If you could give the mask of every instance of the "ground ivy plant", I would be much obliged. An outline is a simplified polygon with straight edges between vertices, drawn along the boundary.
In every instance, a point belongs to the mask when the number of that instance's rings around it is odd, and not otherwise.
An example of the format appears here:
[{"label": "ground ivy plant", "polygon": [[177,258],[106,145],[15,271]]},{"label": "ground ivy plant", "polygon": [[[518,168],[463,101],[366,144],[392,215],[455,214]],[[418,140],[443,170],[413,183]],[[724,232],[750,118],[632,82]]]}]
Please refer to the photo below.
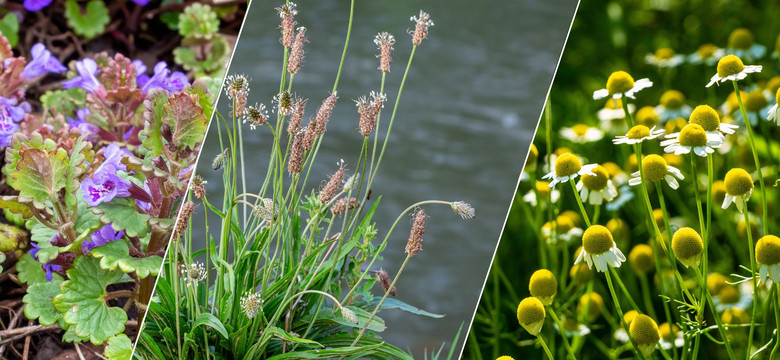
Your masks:
[{"label": "ground ivy plant", "polygon": [[[213,107],[214,97],[206,80],[191,82],[183,73],[170,70],[163,61],[149,68],[120,54],[111,56],[104,53],[62,65],[42,44],[34,46],[29,57],[14,55],[7,40],[0,36],[0,151],[4,151],[3,180],[15,193],[0,197],[3,214],[9,223],[0,226],[0,255],[17,257],[15,264],[19,282],[27,287],[24,312],[27,318],[46,326],[56,324],[64,330],[62,341],[71,343],[88,342],[96,345],[107,344],[104,355],[110,359],[129,359],[132,340],[123,332],[143,316],[171,234],[175,216],[187,186]],[[48,91],[38,99],[26,99],[25,89],[46,78]]]}]

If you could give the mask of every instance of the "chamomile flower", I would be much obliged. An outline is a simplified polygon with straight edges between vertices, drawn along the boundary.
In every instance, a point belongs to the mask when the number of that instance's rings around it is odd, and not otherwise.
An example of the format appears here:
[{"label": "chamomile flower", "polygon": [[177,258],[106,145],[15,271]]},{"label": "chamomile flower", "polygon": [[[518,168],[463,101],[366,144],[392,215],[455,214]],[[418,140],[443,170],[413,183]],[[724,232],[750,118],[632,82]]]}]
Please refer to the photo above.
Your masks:
[{"label": "chamomile flower", "polygon": [[656,66],[660,68],[669,68],[676,67],[680,65],[685,61],[685,55],[676,54],[674,50],[670,48],[659,48],[655,53],[646,55],[645,58],[645,63]]},{"label": "chamomile flower", "polygon": [[715,65],[719,59],[725,55],[725,50],[716,46],[712,44],[702,44],[697,50],[697,51],[689,55],[688,56],[688,61],[693,64]]},{"label": "chamomile flower", "polygon": [[643,125],[649,128],[651,128],[655,126],[661,121],[653,106],[644,106],[637,111],[635,118],[635,124],[639,125]]},{"label": "chamomile flower", "polygon": [[645,244],[637,244],[631,251],[628,258],[630,267],[638,274],[644,275],[652,272],[655,268],[655,260],[652,246]]},{"label": "chamomile flower", "polygon": [[749,73],[758,73],[762,71],[762,65],[745,65],[738,56],[731,54],[725,56],[719,60],[717,68],[717,73],[711,77],[710,81],[705,87],[709,87],[717,83],[722,83],[728,81],[735,81],[745,79]]},{"label": "chamomile flower", "polygon": [[523,201],[527,202],[533,206],[537,206],[539,203],[539,199],[537,199],[537,192],[540,198],[541,196],[541,201],[546,202],[549,196],[550,202],[555,203],[557,202],[560,196],[560,192],[556,189],[549,187],[549,182],[545,181],[536,181],[535,185],[536,191],[532,190],[527,193],[523,196]]},{"label": "chamomile flower", "polygon": [[678,179],[683,181],[684,177],[680,170],[673,166],[669,165],[663,157],[655,154],[650,154],[643,159],[642,168],[642,172],[637,171],[632,173],[632,177],[629,181],[629,185],[634,186],[641,184],[643,180],[641,175],[644,175],[644,181],[651,183],[663,180],[673,189],[677,189],[679,185]]},{"label": "chamomile flower", "polygon": [[[743,102],[749,122],[753,126],[757,126],[759,118],[768,118],[771,108],[769,104],[771,97],[767,96],[766,92],[759,90],[754,90],[745,94],[741,92]],[[735,112],[734,119],[745,123],[741,112]]]},{"label": "chamomile flower", "polygon": [[690,123],[700,125],[709,135],[715,135],[721,138],[721,141],[725,140],[725,134],[734,134],[738,126],[733,124],[721,123],[719,115],[715,109],[707,105],[698,105],[693,111],[690,116],[689,121]]},{"label": "chamomile flower", "polygon": [[[603,108],[597,111],[597,118],[600,120],[601,126],[607,133],[611,133],[625,129],[625,112],[622,106],[622,99],[607,99]],[[635,105],[631,104],[626,105],[630,113],[633,114],[635,110]]]},{"label": "chamomile flower", "polygon": [[718,312],[736,308],[736,309],[745,310],[749,308],[753,303],[753,298],[752,293],[753,289],[751,280],[734,285],[726,283],[717,294],[712,294],[715,307]]},{"label": "chamomile flower", "polygon": [[639,314],[632,321],[629,328],[630,335],[644,356],[650,356],[661,339],[662,337],[662,333],[654,320],[647,315]]},{"label": "chamomile flower", "polygon": [[684,94],[677,90],[668,90],[662,94],[659,105],[655,107],[655,111],[658,115],[661,122],[665,122],[672,119],[681,118],[687,118],[693,109],[686,103],[686,98]]},{"label": "chamomile flower", "polygon": [[682,128],[680,132],[669,134],[665,136],[667,140],[662,141],[660,145],[664,147],[664,151],[668,153],[673,153],[677,155],[687,154],[692,152],[696,155],[704,157],[714,152],[714,149],[720,147],[723,142],[720,136],[708,132],[700,125],[693,123],[689,123]]},{"label": "chamomile flower", "polygon": [[567,216],[559,215],[554,222],[547,222],[542,227],[542,234],[549,243],[556,243],[561,240],[565,243],[569,243],[580,238],[583,234],[583,230],[577,226],[571,218]]},{"label": "chamomile flower", "polygon": [[757,263],[760,265],[759,274],[761,283],[767,284],[768,279],[776,283],[780,283],[780,238],[773,235],[766,235],[761,237],[756,244],[755,253]]},{"label": "chamomile flower", "polygon": [[618,194],[617,189],[610,179],[609,173],[607,171],[603,166],[598,165],[589,173],[584,173],[576,185],[576,188],[579,192],[582,200],[592,205],[601,205],[605,200],[609,202],[615,199]]},{"label": "chamomile flower", "polygon": [[588,283],[593,277],[593,271],[584,263],[580,263],[572,266],[569,271],[569,276],[576,284],[581,285]]},{"label": "chamomile flower", "polygon": [[601,140],[604,136],[604,132],[596,128],[583,124],[577,124],[571,127],[565,127],[561,128],[560,133],[561,137],[573,142],[581,144]]},{"label": "chamomile flower", "polygon": [[529,291],[532,296],[538,299],[543,305],[547,306],[551,305],[556,294],[557,294],[558,284],[557,280],[551,271],[544,269],[540,269],[533,273],[529,281]]},{"label": "chamomile flower", "polygon": [[733,30],[728,39],[728,46],[726,50],[729,54],[731,54],[754,61],[763,57],[766,53],[766,47],[762,45],[755,43],[753,35],[748,29],[742,28]]},{"label": "chamomile flower", "polygon": [[672,324],[671,325],[667,322],[662,324],[658,327],[658,331],[660,335],[659,344],[663,349],[668,350],[673,348],[680,348],[684,346],[685,342],[683,334],[677,326]]},{"label": "chamomile flower", "polygon": [[686,267],[698,267],[703,251],[703,242],[701,236],[693,229],[689,227],[684,227],[677,230],[672,237],[672,249],[676,258]]},{"label": "chamomile flower", "polygon": [[[620,326],[613,335],[614,339],[624,344],[630,341],[628,334],[624,328]],[[631,323],[639,314],[636,310],[630,310],[625,312],[623,316],[623,320],[630,329]]]},{"label": "chamomile flower", "polygon": [[602,314],[602,310],[604,306],[603,298],[598,293],[594,292],[590,292],[582,295],[578,300],[577,309],[576,307],[577,314],[584,314],[589,322],[593,322]]},{"label": "chamomile flower", "polygon": [[606,227],[599,225],[593,225],[584,231],[582,239],[583,245],[579,255],[576,260],[575,264],[584,260],[591,268],[595,265],[597,271],[604,272],[608,270],[608,267],[619,267],[627,259],[616,245],[612,235]]},{"label": "chamomile flower", "polygon": [[552,188],[559,183],[564,183],[574,179],[581,175],[589,173],[596,168],[597,164],[582,165],[581,160],[575,155],[570,153],[566,153],[556,158],[553,169],[554,170],[544,175],[542,179],[553,179],[548,186]]},{"label": "chamomile flower", "polygon": [[614,99],[622,98],[624,96],[633,99],[635,94],[640,91],[653,85],[652,81],[646,78],[640,79],[635,81],[631,75],[624,71],[616,71],[610,75],[607,81],[606,88],[594,91],[592,99],[597,100],[608,97],[612,97]]},{"label": "chamomile flower", "polygon": [[517,319],[521,326],[533,336],[537,336],[542,328],[546,314],[543,304],[535,297],[527,297],[520,302],[517,309]]},{"label": "chamomile flower", "polygon": [[657,138],[661,136],[665,133],[665,129],[655,129],[654,125],[651,129],[644,125],[635,125],[623,136],[618,136],[613,139],[613,144],[635,144],[640,143],[644,141],[653,139]]},{"label": "chamomile flower", "polygon": [[[590,328],[579,322],[574,318],[563,318],[561,320],[563,327],[563,332],[568,338],[572,338],[578,336],[584,336],[590,334],[591,332]],[[560,331],[557,324],[553,324],[555,328]]]},{"label": "chamomile flower", "polygon": [[726,189],[726,195],[722,204],[722,208],[725,209],[734,202],[738,210],[742,212],[753,191],[754,186],[752,178],[744,169],[738,168],[733,168],[727,172],[724,180],[724,184]]},{"label": "chamomile flower", "polygon": [[776,125],[780,126],[780,116],[778,116],[778,103],[780,103],[780,88],[778,88],[778,89],[775,96],[776,101],[774,105],[770,108],[768,112],[767,119],[769,121],[773,121],[777,124]]},{"label": "chamomile flower", "polygon": [[617,185],[622,185],[628,181],[628,176],[623,170],[620,166],[613,162],[606,162],[601,165],[608,171],[611,180]]}]

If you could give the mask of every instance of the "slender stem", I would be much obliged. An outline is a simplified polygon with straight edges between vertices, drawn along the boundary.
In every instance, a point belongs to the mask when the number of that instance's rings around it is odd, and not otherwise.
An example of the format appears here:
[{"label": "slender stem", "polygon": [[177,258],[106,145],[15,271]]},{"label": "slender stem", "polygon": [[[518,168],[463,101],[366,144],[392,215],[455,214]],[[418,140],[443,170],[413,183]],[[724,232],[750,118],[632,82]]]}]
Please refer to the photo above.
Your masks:
[{"label": "slender stem", "polygon": [[718,313],[714,305],[714,303],[707,287],[706,281],[699,270],[694,268],[693,269],[697,276],[698,281],[700,286],[705,289],[706,300],[711,310],[714,319],[717,325],[720,334],[726,347],[730,359],[735,360],[735,356],[734,355],[729,341],[726,335],[725,329],[722,324]]},{"label": "slender stem", "polygon": [[[700,198],[699,183],[698,173],[696,163],[696,155],[692,153],[690,155],[692,171],[692,182],[694,190],[696,205],[696,209],[698,214],[700,229],[700,234],[704,235],[706,230],[705,227],[705,221],[702,208],[702,203]],[[706,252],[706,246],[705,249]]]},{"label": "slender stem", "polygon": [[732,81],[742,116],[744,120],[749,142],[754,160],[759,181],[762,197],[763,215],[762,213],[763,221],[763,234],[769,234],[768,227],[769,223],[768,218],[768,201],[761,167],[754,140],[753,131],[740,95],[739,88],[737,80]]},{"label": "slender stem", "polygon": [[383,296],[372,312],[365,325],[361,329],[358,334],[355,338],[351,345],[352,346],[356,346],[356,345],[367,329],[373,319],[383,304],[389,294],[395,287],[396,283],[411,257],[413,255],[408,253],[392,282]]},{"label": "slender stem", "polygon": [[777,338],[769,359],[775,359],[777,353],[780,348],[780,288],[776,282],[772,286],[772,290],[775,296],[774,307],[773,305],[776,324],[776,334]]},{"label": "slender stem", "polygon": [[[753,286],[753,292],[755,300],[757,300],[758,292],[758,286],[756,276],[756,260],[754,254],[754,245],[752,237],[752,230],[750,225],[750,221],[747,209],[743,209],[744,219],[745,220],[748,243],[749,254],[751,263],[751,278]],[[747,359],[751,359],[751,351],[757,313],[757,307],[755,303],[752,307],[751,323],[750,324],[748,341],[747,352]]]},{"label": "slender stem", "polygon": [[546,354],[550,360],[553,360],[554,358],[552,355],[550,350],[544,340],[542,336],[537,336],[537,338],[539,342],[545,351]]},{"label": "slender stem", "polygon": [[565,330],[562,323],[557,316],[552,306],[548,306],[547,310],[557,325],[563,340],[564,345],[568,353],[570,358],[576,360],[576,356],[570,344],[566,335]]},{"label": "slender stem", "polygon": [[628,109],[628,103],[626,95],[622,95],[621,101],[623,110],[624,110],[625,117],[629,130],[632,126],[633,128],[633,123],[632,118]]},{"label": "slender stem", "polygon": [[630,336],[630,331],[628,326],[625,321],[623,312],[620,305],[619,300],[614,289],[612,282],[611,276],[609,271],[607,271],[603,273],[605,274],[609,290],[614,303],[618,312],[620,322],[626,333],[627,334],[632,345],[635,353],[640,359],[645,360],[645,358],[642,352],[638,347],[632,336]]},{"label": "slender stem", "polygon": [[586,211],[581,199],[578,190],[577,192],[576,186],[573,179],[570,179],[569,182],[572,187],[572,189],[576,199],[584,220],[588,228],[589,226],[590,228],[591,224],[590,219]]}]

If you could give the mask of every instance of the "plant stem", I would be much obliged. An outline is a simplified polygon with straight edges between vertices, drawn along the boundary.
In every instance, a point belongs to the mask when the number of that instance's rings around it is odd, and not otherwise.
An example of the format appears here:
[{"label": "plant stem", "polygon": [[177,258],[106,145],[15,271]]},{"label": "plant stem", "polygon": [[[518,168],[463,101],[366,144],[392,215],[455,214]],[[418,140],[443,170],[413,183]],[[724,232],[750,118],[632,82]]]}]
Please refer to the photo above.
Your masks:
[{"label": "plant stem", "polygon": [[768,227],[769,222],[768,219],[768,206],[767,204],[768,200],[763,177],[762,170],[759,159],[754,140],[753,131],[740,95],[739,88],[737,80],[732,81],[738,102],[742,116],[744,120],[749,142],[754,160],[759,181],[762,197],[763,215],[762,213],[763,221],[763,234],[769,234]]},{"label": "plant stem", "polygon": [[576,186],[573,179],[570,179],[569,182],[571,186],[579,207],[582,214],[582,216],[588,228],[589,226],[590,228],[591,224],[590,219],[587,213],[580,197],[579,193],[576,188]]},{"label": "plant stem", "polygon": [[[750,225],[750,221],[747,209],[743,209],[744,218],[746,226],[746,230],[748,242],[749,253],[751,264],[751,278],[753,286],[754,301],[757,301],[758,291],[758,286],[756,276],[756,260],[754,254],[754,245],[752,237],[752,230]],[[751,359],[751,351],[756,319],[757,313],[757,304],[754,303],[752,307],[751,323],[750,324],[747,351],[747,359]]]},{"label": "plant stem", "polygon": [[564,345],[568,353],[570,358],[576,360],[576,356],[573,350],[570,345],[564,329],[563,324],[559,319],[556,314],[552,306],[548,306],[547,309],[548,312],[551,316],[558,327],[563,340]]},{"label": "plant stem", "polygon": [[539,342],[545,351],[546,354],[550,360],[553,360],[554,358],[551,353],[550,350],[544,340],[543,337],[538,335],[537,338]]},{"label": "plant stem", "polygon": [[623,312],[620,305],[619,300],[615,292],[609,270],[603,274],[605,274],[609,290],[614,303],[618,312],[620,324],[621,324],[629,338],[632,345],[635,353],[640,359],[645,360],[645,358],[642,352],[638,347],[636,343],[632,337],[631,337],[629,328],[625,321]]}]

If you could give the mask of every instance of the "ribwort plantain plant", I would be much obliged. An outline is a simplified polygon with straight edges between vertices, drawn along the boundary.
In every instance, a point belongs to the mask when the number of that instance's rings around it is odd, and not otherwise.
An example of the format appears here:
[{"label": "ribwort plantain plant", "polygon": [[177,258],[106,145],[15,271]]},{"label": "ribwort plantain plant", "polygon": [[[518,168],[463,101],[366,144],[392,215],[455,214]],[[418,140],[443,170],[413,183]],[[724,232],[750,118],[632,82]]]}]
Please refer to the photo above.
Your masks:
[{"label": "ribwort plantain plant", "polygon": [[[182,213],[177,223],[173,241],[134,355],[139,359],[257,359],[344,358],[411,359],[412,355],[382,340],[381,333],[387,329],[380,312],[397,308],[424,316],[440,317],[397,300],[396,282],[414,255],[421,252],[427,219],[423,206],[449,205],[457,217],[474,218],[474,208],[462,201],[425,200],[408,206],[382,236],[372,217],[380,210],[381,197],[371,196],[371,189],[385,155],[403,89],[417,47],[425,40],[433,23],[424,11],[412,17],[411,52],[388,121],[382,122],[382,114],[390,103],[385,93],[385,81],[391,65],[391,52],[397,40],[386,31],[376,36],[375,44],[379,51],[378,89],[356,99],[355,138],[363,143],[353,169],[343,160],[333,166],[332,174],[317,188],[309,179],[335,107],[343,103],[337,88],[350,38],[355,4],[352,0],[344,49],[332,89],[314,95],[323,99],[306,122],[306,104],[314,103],[295,92],[294,78],[307,75],[304,59],[307,29],[297,22],[298,7],[290,1],[275,9],[281,19],[282,71],[277,95],[272,100],[269,113],[264,104],[250,105],[250,81],[243,75],[230,75],[223,89],[232,107],[229,116],[215,115],[221,151],[208,171],[219,171],[222,177],[222,204],[211,203],[215,197],[205,192],[200,179],[195,177],[187,208],[200,208],[193,213]],[[246,152],[243,143],[246,131],[267,132],[274,140],[269,142],[269,164],[264,178],[254,182],[245,176],[245,169],[254,165],[249,159],[259,155]],[[376,266],[385,251],[406,251],[407,257],[394,275]],[[399,245],[397,226],[411,217],[412,222],[406,246]],[[189,223],[201,215],[207,231],[198,234]],[[205,249],[194,250],[192,245],[206,242]],[[432,358],[440,357],[444,347],[430,354]],[[447,357],[452,357],[456,338]]]}]

